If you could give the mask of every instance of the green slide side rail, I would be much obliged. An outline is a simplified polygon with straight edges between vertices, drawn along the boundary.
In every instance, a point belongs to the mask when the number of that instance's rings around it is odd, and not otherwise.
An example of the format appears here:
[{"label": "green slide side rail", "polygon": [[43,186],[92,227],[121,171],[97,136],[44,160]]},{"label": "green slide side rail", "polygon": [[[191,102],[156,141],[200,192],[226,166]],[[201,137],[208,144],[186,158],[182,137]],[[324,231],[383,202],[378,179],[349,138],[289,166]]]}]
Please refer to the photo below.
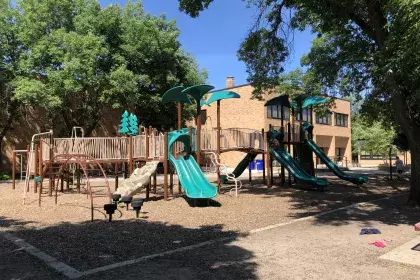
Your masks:
[{"label": "green slide side rail", "polygon": [[313,152],[320,158],[322,162],[326,164],[327,166],[335,175],[341,179],[348,181],[355,184],[360,185],[364,183],[368,183],[369,180],[366,176],[358,175],[347,174],[340,168],[323,152],[321,148],[316,145],[312,140],[307,140],[306,142]]},{"label": "green slide side rail", "polygon": [[270,148],[270,152],[272,156],[284,166],[285,166],[288,171],[296,178],[298,182],[314,185],[318,187],[323,187],[328,186],[328,182],[326,179],[314,177],[309,174],[305,171],[294,161],[292,157],[287,151],[282,148],[278,148],[276,149]]},{"label": "green slide side rail", "polygon": [[168,144],[169,152],[171,147],[177,140],[184,144],[184,148],[187,153],[186,157],[180,156],[176,159],[170,152],[168,156],[169,160],[173,165],[178,175],[184,191],[188,198],[197,199],[208,199],[217,196],[217,187],[211,184],[205,176],[197,163],[191,154],[190,138],[186,129],[179,131],[173,131],[168,134]]}]

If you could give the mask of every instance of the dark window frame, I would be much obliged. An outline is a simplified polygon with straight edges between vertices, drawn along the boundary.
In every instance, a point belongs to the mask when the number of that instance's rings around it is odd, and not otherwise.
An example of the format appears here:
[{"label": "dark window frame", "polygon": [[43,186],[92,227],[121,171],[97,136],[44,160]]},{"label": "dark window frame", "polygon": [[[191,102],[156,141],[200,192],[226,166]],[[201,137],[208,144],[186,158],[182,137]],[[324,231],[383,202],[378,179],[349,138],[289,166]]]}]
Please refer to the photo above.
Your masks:
[{"label": "dark window frame", "polygon": [[[306,108],[305,108],[303,109],[302,110],[303,121],[305,122],[310,122],[311,120],[311,110]],[[295,119],[296,121],[300,121],[300,113],[296,112]]]},{"label": "dark window frame", "polygon": [[335,113],[335,126],[344,127],[348,127],[348,114]]},{"label": "dark window frame", "polygon": [[280,119],[289,120],[290,116],[290,109],[287,107],[283,107],[283,116],[278,116],[281,115],[281,106],[279,105],[270,105],[272,106],[267,106],[267,118],[272,119]]},{"label": "dark window frame", "polygon": [[316,116],[316,124],[328,125],[332,125],[332,115],[331,113],[327,113],[321,116]]}]

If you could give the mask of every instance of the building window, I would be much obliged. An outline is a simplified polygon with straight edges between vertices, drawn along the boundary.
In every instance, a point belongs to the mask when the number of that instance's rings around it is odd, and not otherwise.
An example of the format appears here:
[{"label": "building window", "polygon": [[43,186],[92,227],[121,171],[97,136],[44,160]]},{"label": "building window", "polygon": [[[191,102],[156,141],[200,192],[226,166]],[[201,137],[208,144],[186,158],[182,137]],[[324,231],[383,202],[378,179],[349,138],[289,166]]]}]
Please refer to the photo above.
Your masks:
[{"label": "building window", "polygon": [[317,116],[316,119],[316,123],[319,124],[331,125],[332,121],[331,119],[332,119],[331,113],[326,113],[325,115],[321,116]]},{"label": "building window", "polygon": [[[367,160],[381,160],[388,159],[389,157],[389,155],[379,155],[372,152],[362,151],[361,151],[360,155],[360,159]],[[393,159],[395,159],[397,155],[397,153],[396,152],[392,152],[391,157]]]},{"label": "building window", "polygon": [[335,125],[338,126],[344,127],[348,127],[348,115],[346,114],[335,113]]},{"label": "building window", "polygon": [[[267,106],[267,118],[277,119],[281,119],[282,118],[281,113],[281,106],[273,105],[271,106]],[[290,111],[288,107],[283,107],[283,119],[288,120],[289,118]]]},{"label": "building window", "polygon": [[[302,109],[302,113],[303,121],[307,122],[311,121],[311,116],[310,118],[311,112],[311,110],[307,109]],[[298,112],[296,112],[295,120],[300,121],[300,113]]]}]

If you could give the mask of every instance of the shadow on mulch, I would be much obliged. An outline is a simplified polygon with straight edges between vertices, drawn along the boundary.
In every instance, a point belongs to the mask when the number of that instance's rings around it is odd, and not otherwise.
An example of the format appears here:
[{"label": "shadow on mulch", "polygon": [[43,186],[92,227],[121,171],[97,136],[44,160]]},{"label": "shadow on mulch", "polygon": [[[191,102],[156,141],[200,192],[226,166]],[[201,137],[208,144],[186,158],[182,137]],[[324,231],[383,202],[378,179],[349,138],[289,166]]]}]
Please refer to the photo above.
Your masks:
[{"label": "shadow on mulch", "polygon": [[[179,248],[215,239],[228,238],[217,243],[218,250],[225,252],[227,262],[232,257],[239,266],[227,268],[240,278],[257,279],[255,272],[256,264],[248,261],[254,254],[241,248],[229,244],[234,240],[245,235],[235,231],[224,231],[222,225],[203,226],[199,228],[187,228],[177,225],[170,225],[166,223],[154,222],[149,222],[143,219],[129,220],[114,220],[110,222],[102,220],[74,224],[70,223],[63,223],[45,228],[37,229],[23,228],[23,222],[0,217],[1,224],[7,227],[14,228],[10,233],[25,240],[39,249],[67,264],[81,271],[92,269],[98,267]],[[203,248],[199,248],[191,252],[194,256],[194,262],[199,262],[200,257],[209,260],[209,256],[198,256]],[[200,266],[206,265],[208,270],[221,259],[214,259]],[[171,259],[171,255],[164,258]],[[16,229],[15,225],[22,226]],[[244,263],[240,265],[242,258]],[[215,275],[219,273],[214,271]]]},{"label": "shadow on mulch", "polygon": [[[398,197],[395,203],[387,206],[395,208],[394,217],[389,217],[381,212],[380,210],[371,212],[368,215],[360,213],[352,216],[346,215],[338,217],[337,215],[329,215],[317,217],[315,223],[321,223],[337,225],[343,225],[353,221],[360,221],[368,226],[371,221],[379,221],[386,224],[395,225],[403,223],[412,224],[416,222],[416,218],[411,215],[414,210],[406,209],[407,196],[403,195],[408,191],[408,181],[403,181],[389,180],[388,176],[377,175],[369,177],[370,182],[362,187],[358,187],[350,183],[331,176],[327,178],[329,182],[329,187],[323,192],[315,191],[300,184],[295,184],[289,186],[286,177],[286,182],[282,186],[280,178],[274,177],[274,187],[268,188],[263,184],[262,180],[256,181],[251,187],[247,186],[243,189],[243,193],[255,195],[260,195],[267,199],[274,197],[283,197],[288,198],[292,209],[299,210],[294,212],[289,217],[296,218],[301,218],[318,214],[331,210],[357,203],[373,200],[390,195],[402,194],[402,197]],[[417,221],[420,213],[417,212]]]}]

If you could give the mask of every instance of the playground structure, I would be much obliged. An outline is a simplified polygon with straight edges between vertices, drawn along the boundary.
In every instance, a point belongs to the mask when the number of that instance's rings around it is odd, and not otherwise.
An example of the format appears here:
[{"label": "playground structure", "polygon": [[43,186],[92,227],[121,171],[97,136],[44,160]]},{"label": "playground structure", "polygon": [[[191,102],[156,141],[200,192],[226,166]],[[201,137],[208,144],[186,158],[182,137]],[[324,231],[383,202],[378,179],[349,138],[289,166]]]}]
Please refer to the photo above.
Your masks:
[{"label": "playground structure", "polygon": [[[86,181],[84,190],[91,199],[93,220],[93,194],[89,177],[92,172],[99,172],[106,182],[107,196],[111,202],[111,193],[107,177],[102,165],[114,165],[115,189],[118,193],[118,174],[120,166],[128,169],[129,174],[133,173],[134,168],[154,162],[163,162],[163,195],[165,200],[169,200],[169,195],[173,195],[173,173],[169,168],[171,163],[179,178],[179,194],[183,190],[187,197],[193,199],[209,199],[215,197],[220,191],[221,184],[234,183],[235,196],[243,184],[237,179],[247,168],[259,153],[263,158],[263,179],[270,188],[273,184],[273,161],[277,160],[281,165],[281,183],[285,184],[285,169],[288,169],[289,185],[292,185],[292,178],[301,183],[313,185],[322,190],[328,184],[325,179],[315,178],[313,170],[313,152],[340,178],[359,185],[367,182],[367,178],[360,176],[350,176],[344,172],[325,156],[311,139],[311,124],[304,122],[294,123],[294,118],[281,120],[281,126],[277,128],[270,126],[267,132],[243,128],[220,128],[220,109],[222,100],[230,98],[240,98],[239,94],[229,91],[213,92],[207,100],[202,99],[214,87],[207,85],[184,87],[180,86],[174,87],[165,93],[162,98],[163,102],[178,102],[178,130],[158,131],[152,128],[139,127],[138,135],[119,137],[84,137],[83,129],[77,126],[73,129],[71,138],[54,138],[52,131],[34,135],[27,151],[27,171],[24,192],[24,199],[30,188],[30,179],[33,175],[33,191],[39,194],[39,202],[41,206],[41,196],[44,178],[49,178],[48,195],[52,196],[54,190],[57,198],[58,185],[61,180],[60,191],[64,191],[63,184],[67,180],[67,191],[71,182],[76,184],[77,193],[81,191],[81,179]],[[283,116],[283,107],[290,107],[294,116],[294,107],[301,114],[301,108],[308,107],[325,102],[325,98],[305,98],[293,106],[287,96],[278,96],[268,101],[265,106],[279,105]],[[136,183],[128,178],[123,184],[131,187],[130,196],[144,186],[146,190],[146,199],[149,198],[153,178],[153,192],[156,193],[156,168]],[[188,96],[192,96],[197,105],[196,127],[181,128],[182,103],[193,104]],[[217,102],[217,127],[211,129],[201,128],[201,106],[208,105]],[[220,153],[239,151],[246,154],[236,167],[232,173],[228,173],[226,166],[220,164]],[[210,154],[218,176],[217,187],[211,184],[201,170],[202,154]],[[13,169],[12,180],[15,187],[15,170]],[[249,168],[249,182],[252,181],[251,168]],[[73,172],[73,181],[69,178]],[[136,189],[137,183],[142,184]]]}]

